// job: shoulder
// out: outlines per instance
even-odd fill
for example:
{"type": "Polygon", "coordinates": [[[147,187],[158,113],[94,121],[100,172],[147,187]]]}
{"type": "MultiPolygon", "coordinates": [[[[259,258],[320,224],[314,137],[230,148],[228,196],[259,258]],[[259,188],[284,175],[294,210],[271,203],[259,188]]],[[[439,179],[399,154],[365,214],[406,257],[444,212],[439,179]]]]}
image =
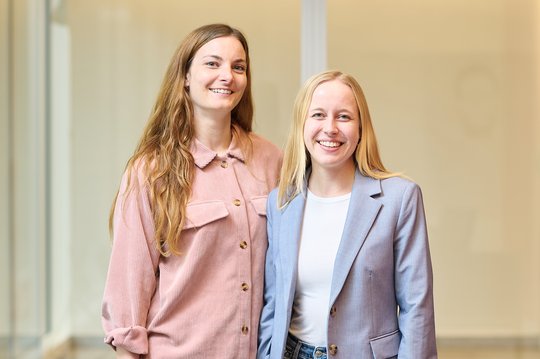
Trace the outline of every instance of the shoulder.
{"type": "Polygon", "coordinates": [[[268,189],[274,188],[277,184],[277,180],[280,172],[283,158],[281,150],[274,144],[260,136],[254,133],[249,134],[252,146],[250,158],[249,160],[255,173],[263,176],[268,184],[268,189]]]}
{"type": "Polygon", "coordinates": [[[419,192],[420,188],[419,185],[410,179],[404,177],[398,176],[394,176],[396,177],[392,177],[380,180],[381,184],[381,188],[383,192],[389,192],[402,193],[414,191],[418,190],[419,192]]]}
{"type": "Polygon", "coordinates": [[[146,158],[140,158],[129,162],[124,172],[124,177],[128,178],[131,181],[135,181],[139,185],[147,184],[150,173],[152,169],[152,163],[146,158]]]}
{"type": "Polygon", "coordinates": [[[256,151],[262,151],[265,153],[272,155],[281,155],[281,151],[278,146],[269,141],[265,138],[259,135],[254,132],[250,132],[249,137],[251,141],[252,144],[253,142],[253,150],[256,151]]]}
{"type": "Polygon", "coordinates": [[[419,185],[410,179],[400,176],[396,176],[380,180],[380,199],[387,204],[393,204],[400,206],[404,203],[421,201],[422,194],[419,185]]]}
{"type": "Polygon", "coordinates": [[[155,161],[151,161],[144,157],[133,160],[130,160],[127,165],[123,173],[120,186],[120,192],[126,192],[127,195],[132,189],[146,191],[148,190],[150,182],[150,178],[152,177],[152,171],[155,170],[155,161]]]}
{"type": "Polygon", "coordinates": [[[297,209],[295,209],[298,205],[299,200],[301,195],[298,195],[289,202],[284,206],[280,206],[278,192],[279,194],[279,186],[271,190],[268,195],[267,206],[267,211],[271,213],[274,217],[280,217],[284,215],[290,215],[290,213],[294,213],[297,209]]]}
{"type": "Polygon", "coordinates": [[[423,206],[423,198],[421,189],[419,185],[410,179],[402,177],[394,177],[382,180],[381,181],[381,191],[383,199],[387,204],[391,204],[400,208],[400,210],[416,208],[419,206],[423,206]]]}

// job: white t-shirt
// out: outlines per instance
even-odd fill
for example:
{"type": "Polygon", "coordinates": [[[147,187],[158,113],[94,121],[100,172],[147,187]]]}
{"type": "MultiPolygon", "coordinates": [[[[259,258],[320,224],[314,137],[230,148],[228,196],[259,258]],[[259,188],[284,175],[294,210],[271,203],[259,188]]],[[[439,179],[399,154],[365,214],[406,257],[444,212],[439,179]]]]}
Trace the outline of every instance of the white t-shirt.
{"type": "Polygon", "coordinates": [[[327,330],[329,310],[329,299],[334,263],[343,231],[350,199],[350,193],[342,196],[325,198],[318,197],[308,190],[305,207],[301,234],[298,264],[298,276],[296,284],[296,289],[289,332],[301,340],[315,346],[327,346],[327,330]]]}

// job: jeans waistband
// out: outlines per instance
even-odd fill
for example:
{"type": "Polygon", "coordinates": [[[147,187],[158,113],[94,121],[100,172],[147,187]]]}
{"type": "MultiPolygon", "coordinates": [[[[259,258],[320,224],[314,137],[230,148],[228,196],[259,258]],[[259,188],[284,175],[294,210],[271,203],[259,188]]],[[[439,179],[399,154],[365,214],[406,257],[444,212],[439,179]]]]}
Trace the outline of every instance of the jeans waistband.
{"type": "Polygon", "coordinates": [[[286,350],[291,352],[293,354],[292,359],[327,359],[326,347],[322,346],[315,346],[308,343],[302,341],[293,335],[289,333],[287,340],[286,350]]]}

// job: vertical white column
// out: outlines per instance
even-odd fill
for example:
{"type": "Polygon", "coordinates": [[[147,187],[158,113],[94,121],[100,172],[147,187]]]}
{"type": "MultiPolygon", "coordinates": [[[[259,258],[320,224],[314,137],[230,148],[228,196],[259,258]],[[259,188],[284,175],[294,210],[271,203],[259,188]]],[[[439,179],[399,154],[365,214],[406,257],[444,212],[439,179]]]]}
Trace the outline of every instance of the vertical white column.
{"type": "Polygon", "coordinates": [[[327,34],[326,5],[326,0],[302,0],[301,36],[301,79],[302,83],[315,73],[326,70],[327,66],[327,34]]]}
{"type": "MultiPolygon", "coordinates": [[[[34,206],[32,215],[34,228],[31,241],[35,244],[36,262],[33,269],[35,276],[34,283],[37,296],[34,303],[37,315],[36,322],[42,332],[46,331],[47,311],[47,290],[48,280],[47,257],[48,213],[47,209],[48,185],[48,132],[46,94],[47,90],[46,77],[46,38],[47,34],[46,25],[46,1],[40,0],[27,0],[28,30],[29,51],[30,59],[28,63],[29,73],[28,83],[29,93],[29,116],[30,126],[34,128],[32,135],[33,139],[28,139],[35,144],[32,149],[33,153],[29,153],[32,158],[35,176],[31,185],[35,186],[33,197],[34,206]]],[[[23,260],[17,265],[24,266],[23,260]]]]}
{"type": "Polygon", "coordinates": [[[71,144],[71,35],[67,20],[67,5],[65,0],[49,0],[49,20],[48,27],[49,31],[48,52],[48,99],[49,117],[48,121],[49,131],[48,142],[49,154],[48,199],[47,204],[49,213],[48,224],[49,228],[47,246],[48,255],[47,260],[49,283],[47,290],[48,308],[48,333],[43,338],[42,347],[46,350],[54,350],[67,342],[71,334],[70,330],[71,316],[65,313],[74,313],[71,309],[71,274],[76,268],[77,259],[73,260],[71,254],[72,241],[80,238],[71,235],[71,176],[72,149],[71,144]]]}

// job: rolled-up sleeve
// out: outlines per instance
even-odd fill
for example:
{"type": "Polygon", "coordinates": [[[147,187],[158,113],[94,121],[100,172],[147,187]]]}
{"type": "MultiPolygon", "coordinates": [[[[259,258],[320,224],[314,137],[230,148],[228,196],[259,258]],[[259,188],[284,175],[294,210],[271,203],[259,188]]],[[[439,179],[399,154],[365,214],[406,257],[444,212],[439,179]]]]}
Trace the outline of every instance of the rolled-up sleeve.
{"type": "Polygon", "coordinates": [[[154,225],[149,203],[146,182],[140,168],[124,174],[116,202],[113,223],[113,242],[102,306],[102,322],[105,333],[104,342],[114,347],[120,347],[134,354],[135,359],[140,354],[148,354],[148,335],[146,327],[148,314],[152,297],[156,288],[156,274],[160,255],[154,243],[154,225]],[[128,190],[128,178],[132,184],[128,190]]]}

